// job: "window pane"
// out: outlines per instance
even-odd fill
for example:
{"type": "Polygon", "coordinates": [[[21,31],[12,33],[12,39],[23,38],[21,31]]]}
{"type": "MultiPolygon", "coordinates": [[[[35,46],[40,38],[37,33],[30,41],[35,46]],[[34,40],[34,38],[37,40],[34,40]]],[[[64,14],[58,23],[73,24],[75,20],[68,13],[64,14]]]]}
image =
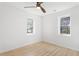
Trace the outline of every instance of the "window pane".
{"type": "Polygon", "coordinates": [[[27,19],[27,33],[33,33],[33,20],[31,19],[27,19]]]}
{"type": "Polygon", "coordinates": [[[66,34],[70,34],[70,26],[61,26],[60,29],[61,34],[65,33],[66,34]]]}
{"type": "Polygon", "coordinates": [[[62,17],[60,20],[60,33],[63,34],[70,34],[70,25],[69,27],[70,23],[70,17],[62,17]]]}
{"type": "Polygon", "coordinates": [[[60,23],[61,21],[60,25],[63,26],[68,26],[70,23],[70,17],[64,17],[66,18],[61,18],[61,20],[60,23]]]}

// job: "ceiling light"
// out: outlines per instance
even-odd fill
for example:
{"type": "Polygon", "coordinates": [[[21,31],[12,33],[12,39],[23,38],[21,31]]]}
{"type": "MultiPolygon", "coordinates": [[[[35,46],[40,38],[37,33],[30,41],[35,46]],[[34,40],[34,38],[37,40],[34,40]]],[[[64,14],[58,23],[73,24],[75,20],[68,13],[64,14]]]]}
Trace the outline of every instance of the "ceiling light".
{"type": "Polygon", "coordinates": [[[37,9],[40,9],[40,7],[37,7],[37,9]]]}

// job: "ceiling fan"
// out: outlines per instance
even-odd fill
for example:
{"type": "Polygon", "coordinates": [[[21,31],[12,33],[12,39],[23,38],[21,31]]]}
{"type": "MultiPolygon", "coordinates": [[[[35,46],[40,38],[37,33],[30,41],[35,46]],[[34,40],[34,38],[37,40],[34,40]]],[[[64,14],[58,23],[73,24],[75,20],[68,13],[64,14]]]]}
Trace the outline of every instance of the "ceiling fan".
{"type": "Polygon", "coordinates": [[[43,13],[46,13],[46,10],[40,5],[44,2],[36,2],[36,6],[28,6],[23,8],[40,8],[43,13]]]}

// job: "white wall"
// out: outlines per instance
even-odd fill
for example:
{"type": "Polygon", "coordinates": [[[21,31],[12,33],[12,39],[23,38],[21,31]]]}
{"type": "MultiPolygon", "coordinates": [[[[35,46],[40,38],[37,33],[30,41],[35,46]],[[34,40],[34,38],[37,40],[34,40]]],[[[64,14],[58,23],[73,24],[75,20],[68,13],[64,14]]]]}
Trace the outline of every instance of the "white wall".
{"type": "Polygon", "coordinates": [[[36,42],[37,42],[41,41],[42,35],[42,30],[41,32],[42,28],[41,29],[42,25],[41,27],[42,24],[41,17],[40,16],[32,15],[34,14],[29,14],[29,13],[22,10],[18,9],[14,7],[12,7],[8,5],[9,6],[2,4],[0,4],[0,52],[2,52],[17,48],[22,46],[36,42]],[[27,35],[26,32],[26,28],[27,24],[26,26],[27,20],[26,22],[27,18],[32,18],[34,21],[34,27],[36,32],[32,35],[27,35]]]}
{"type": "Polygon", "coordinates": [[[14,7],[12,7],[8,5],[9,6],[1,4],[0,5],[0,52],[2,52],[17,48],[22,46],[36,42],[42,41],[43,38],[43,42],[44,41],[56,44],[66,47],[76,50],[79,50],[79,39],[78,41],[79,37],[79,33],[78,29],[79,31],[79,25],[78,27],[79,23],[79,11],[78,13],[79,9],[79,6],[77,6],[73,8],[59,12],[52,14],[47,15],[42,18],[42,16],[32,15],[34,14],[29,14],[29,13],[22,10],[18,9],[14,7]],[[72,27],[71,33],[71,37],[64,36],[60,35],[58,35],[58,21],[57,17],[59,16],[66,15],[66,14],[70,14],[72,16],[71,23],[72,24],[71,29],[72,27]],[[34,22],[35,30],[36,32],[32,35],[27,35],[26,32],[26,28],[27,18],[31,18],[29,17],[33,18],[34,22]]]}
{"type": "Polygon", "coordinates": [[[47,15],[44,17],[43,18],[43,41],[49,42],[52,43],[65,47],[70,48],[75,50],[79,50],[79,6],[75,6],[77,7],[70,8],[70,9],[59,12],[52,14],[47,15]],[[66,36],[58,35],[58,18],[57,20],[58,16],[60,16],[67,15],[68,13],[71,17],[71,36],[70,37],[66,36]]]}

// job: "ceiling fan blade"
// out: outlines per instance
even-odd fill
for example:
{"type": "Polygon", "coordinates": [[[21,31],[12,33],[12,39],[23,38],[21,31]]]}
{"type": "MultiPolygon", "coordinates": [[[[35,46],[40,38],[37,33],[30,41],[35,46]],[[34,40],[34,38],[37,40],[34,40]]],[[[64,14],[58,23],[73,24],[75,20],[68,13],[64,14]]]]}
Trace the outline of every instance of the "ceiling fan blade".
{"type": "Polygon", "coordinates": [[[25,6],[27,7],[23,7],[26,8],[36,8],[36,6],[25,6]]]}
{"type": "Polygon", "coordinates": [[[46,13],[46,11],[41,5],[39,6],[43,13],[46,13]]]}

